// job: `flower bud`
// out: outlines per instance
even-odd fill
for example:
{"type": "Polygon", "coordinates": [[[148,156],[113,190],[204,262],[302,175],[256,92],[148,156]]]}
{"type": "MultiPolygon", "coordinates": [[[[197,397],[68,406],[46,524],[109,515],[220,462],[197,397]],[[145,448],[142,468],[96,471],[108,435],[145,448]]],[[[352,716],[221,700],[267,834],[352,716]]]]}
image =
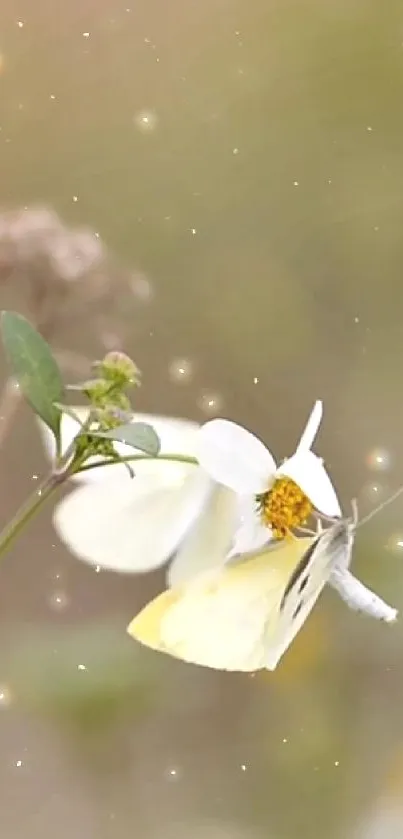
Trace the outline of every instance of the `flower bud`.
{"type": "Polygon", "coordinates": [[[128,355],[119,351],[112,351],[107,353],[103,360],[97,363],[97,371],[100,377],[123,387],[129,385],[139,385],[140,381],[140,372],[137,366],[128,355]]]}

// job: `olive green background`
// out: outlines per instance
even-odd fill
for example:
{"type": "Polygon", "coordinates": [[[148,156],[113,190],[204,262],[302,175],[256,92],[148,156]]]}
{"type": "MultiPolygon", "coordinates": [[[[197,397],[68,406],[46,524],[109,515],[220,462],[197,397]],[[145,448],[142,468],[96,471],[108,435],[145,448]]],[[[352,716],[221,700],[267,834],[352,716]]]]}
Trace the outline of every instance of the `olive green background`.
{"type": "MultiPolygon", "coordinates": [[[[132,353],[144,373],[138,409],[203,420],[217,412],[244,424],[261,436],[278,458],[291,453],[315,398],[324,399],[325,416],[317,447],[329,467],[347,513],[353,495],[364,512],[403,480],[402,430],[403,398],[403,10],[400,2],[285,0],[137,0],[75,0],[57,4],[48,0],[3,0],[0,12],[0,202],[4,210],[41,204],[54,208],[68,225],[92,227],[112,252],[109,299],[60,309],[51,337],[54,346],[91,360],[112,343],[132,353]],[[379,451],[385,456],[384,469],[376,469],[379,451]]],[[[163,572],[131,579],[94,571],[69,555],[56,539],[48,507],[4,560],[0,573],[0,827],[6,839],[85,839],[332,839],[398,839],[403,829],[403,632],[349,613],[332,591],[327,591],[276,673],[250,677],[205,671],[136,648],[123,632],[128,619],[163,586],[163,572]]],[[[403,505],[399,501],[358,535],[354,568],[396,606],[403,609],[403,565],[397,542],[403,538],[403,505]]],[[[1,520],[6,521],[46,466],[38,434],[28,410],[20,410],[1,450],[0,477],[1,520]]],[[[0,287],[0,306],[30,310],[18,272],[0,287]]],[[[81,302],[78,283],[70,295],[81,302]]]]}

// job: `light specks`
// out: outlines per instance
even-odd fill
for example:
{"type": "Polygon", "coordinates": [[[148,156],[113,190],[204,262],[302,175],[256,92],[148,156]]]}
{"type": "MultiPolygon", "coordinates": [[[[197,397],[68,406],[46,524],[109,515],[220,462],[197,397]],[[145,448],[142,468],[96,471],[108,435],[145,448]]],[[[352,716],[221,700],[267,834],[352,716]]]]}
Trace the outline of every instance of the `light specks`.
{"type": "Polygon", "coordinates": [[[164,772],[164,776],[167,781],[174,782],[179,781],[182,775],[182,770],[177,766],[168,766],[164,772]]]}
{"type": "Polygon", "coordinates": [[[368,467],[374,471],[385,471],[390,467],[391,457],[389,453],[385,448],[380,447],[376,447],[368,453],[366,459],[366,463],[368,467]]]}
{"type": "Polygon", "coordinates": [[[193,373],[193,366],[190,360],[185,358],[180,359],[176,358],[171,361],[169,368],[169,377],[174,383],[181,384],[187,384],[191,380],[193,373]]]}
{"type": "Polygon", "coordinates": [[[149,133],[153,132],[156,128],[158,124],[158,117],[155,111],[151,110],[142,110],[133,116],[133,121],[136,127],[143,133],[149,133]]]}
{"type": "Polygon", "coordinates": [[[4,685],[0,685],[0,710],[5,710],[10,707],[13,698],[11,689],[7,685],[3,684],[4,685]]]}
{"type": "Polygon", "coordinates": [[[59,590],[52,592],[49,598],[49,605],[52,610],[56,612],[62,612],[68,607],[69,603],[69,599],[66,593],[62,590],[59,590]]]}
{"type": "Polygon", "coordinates": [[[223,399],[218,393],[203,392],[199,398],[197,402],[198,407],[203,411],[203,413],[209,416],[214,416],[221,412],[223,405],[223,399]]]}

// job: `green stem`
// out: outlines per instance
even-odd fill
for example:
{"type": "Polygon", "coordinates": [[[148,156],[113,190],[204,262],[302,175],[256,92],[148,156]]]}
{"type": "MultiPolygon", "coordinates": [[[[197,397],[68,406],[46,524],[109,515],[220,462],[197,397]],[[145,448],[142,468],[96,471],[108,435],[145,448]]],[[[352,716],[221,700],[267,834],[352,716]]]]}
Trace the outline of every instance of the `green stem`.
{"type": "Polygon", "coordinates": [[[118,460],[107,460],[88,464],[75,471],[75,475],[86,471],[105,466],[119,465],[121,463],[127,463],[135,461],[148,460],[158,460],[179,462],[197,466],[199,461],[195,458],[190,456],[176,454],[156,455],[155,457],[145,454],[141,455],[131,455],[119,458],[118,460]]]}
{"type": "Polygon", "coordinates": [[[17,512],[13,517],[0,532],[0,557],[6,552],[14,540],[54,491],[61,482],[60,475],[52,473],[45,479],[21,506],[17,512]]]}

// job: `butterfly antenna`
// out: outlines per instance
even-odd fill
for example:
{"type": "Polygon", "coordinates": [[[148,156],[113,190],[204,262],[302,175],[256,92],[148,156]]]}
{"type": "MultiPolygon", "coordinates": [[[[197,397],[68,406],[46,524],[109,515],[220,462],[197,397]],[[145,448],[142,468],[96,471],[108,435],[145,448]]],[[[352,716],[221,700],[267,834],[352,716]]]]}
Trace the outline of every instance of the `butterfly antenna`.
{"type": "Polygon", "coordinates": [[[352,509],[352,525],[355,530],[358,524],[358,508],[357,501],[356,499],[352,499],[351,503],[352,509]]]}
{"type": "Polygon", "coordinates": [[[391,496],[374,509],[357,523],[356,524],[357,528],[368,522],[370,520],[379,512],[397,499],[403,492],[403,484],[399,489],[394,492],[391,496]]]}

